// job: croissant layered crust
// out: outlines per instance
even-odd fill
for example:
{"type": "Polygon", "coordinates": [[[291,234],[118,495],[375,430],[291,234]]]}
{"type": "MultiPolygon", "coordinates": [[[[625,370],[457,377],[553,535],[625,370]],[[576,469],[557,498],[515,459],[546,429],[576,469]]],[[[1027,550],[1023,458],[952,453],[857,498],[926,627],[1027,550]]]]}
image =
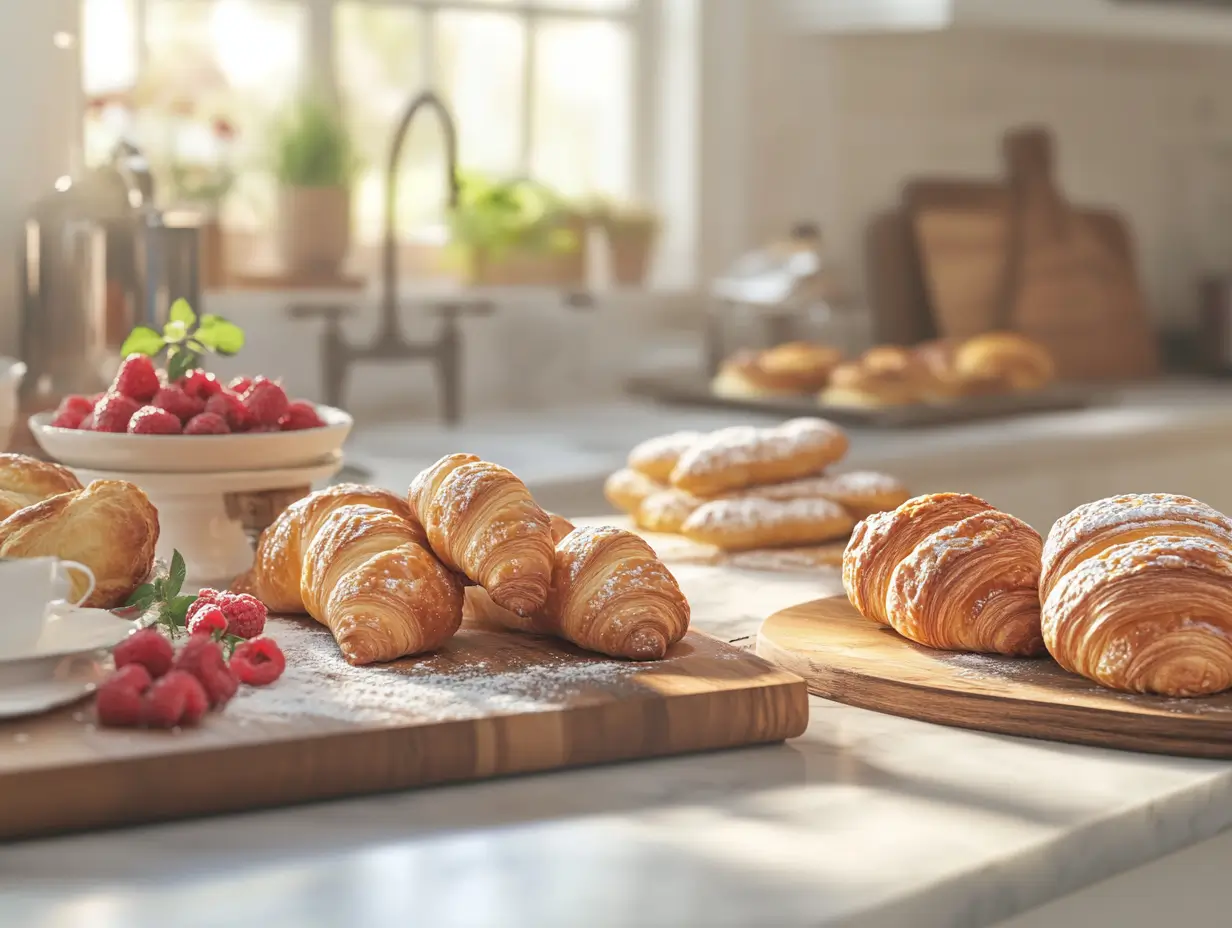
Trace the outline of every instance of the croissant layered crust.
{"type": "Polygon", "coordinates": [[[82,484],[69,469],[53,463],[40,461],[21,454],[0,453],[0,519],[4,519],[21,509],[62,493],[82,490],[82,484]]]}

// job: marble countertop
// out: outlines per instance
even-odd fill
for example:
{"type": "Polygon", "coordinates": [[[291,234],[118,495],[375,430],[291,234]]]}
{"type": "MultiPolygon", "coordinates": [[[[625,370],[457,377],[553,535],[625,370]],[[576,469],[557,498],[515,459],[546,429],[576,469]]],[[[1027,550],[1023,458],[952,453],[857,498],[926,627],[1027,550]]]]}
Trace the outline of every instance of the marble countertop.
{"type": "MultiPolygon", "coordinates": [[[[253,814],[0,847],[0,924],[36,928],[150,928],[256,924],[269,928],[328,926],[467,928],[658,928],[662,926],[810,926],[946,928],[985,926],[1213,835],[1232,824],[1232,764],[1158,757],[988,735],[903,720],[813,698],[807,734],[787,744],[356,799],[253,814]]],[[[729,639],[748,641],[762,619],[780,608],[839,590],[835,572],[768,573],[684,564],[674,568],[692,603],[697,626],[729,639]]]]}

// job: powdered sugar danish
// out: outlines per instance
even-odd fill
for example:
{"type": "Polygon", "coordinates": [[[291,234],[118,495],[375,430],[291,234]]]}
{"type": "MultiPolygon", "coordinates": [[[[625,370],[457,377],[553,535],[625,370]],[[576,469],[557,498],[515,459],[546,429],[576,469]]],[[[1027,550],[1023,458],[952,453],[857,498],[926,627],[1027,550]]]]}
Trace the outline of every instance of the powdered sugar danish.
{"type": "Polygon", "coordinates": [[[694,431],[681,431],[649,439],[636,445],[630,452],[627,459],[627,466],[659,483],[666,484],[676,464],[683,453],[704,437],[702,433],[694,431]]]}
{"type": "Polygon", "coordinates": [[[907,500],[910,494],[904,485],[894,477],[873,471],[855,471],[848,473],[810,477],[749,489],[743,494],[775,500],[782,500],[806,497],[821,497],[839,503],[857,520],[873,513],[892,510],[907,500]]]}
{"type": "Polygon", "coordinates": [[[772,500],[754,497],[742,497],[706,501],[683,522],[681,533],[690,540],[731,551],[816,544],[846,536],[855,521],[839,504],[818,497],[783,500],[772,500]]]}
{"type": "Polygon", "coordinates": [[[755,486],[786,481],[819,473],[846,453],[849,443],[844,431],[829,421],[813,418],[792,419],[772,428],[738,426],[713,432],[687,449],[680,457],[671,473],[670,482],[676,488],[700,497],[714,497],[755,486]]]}

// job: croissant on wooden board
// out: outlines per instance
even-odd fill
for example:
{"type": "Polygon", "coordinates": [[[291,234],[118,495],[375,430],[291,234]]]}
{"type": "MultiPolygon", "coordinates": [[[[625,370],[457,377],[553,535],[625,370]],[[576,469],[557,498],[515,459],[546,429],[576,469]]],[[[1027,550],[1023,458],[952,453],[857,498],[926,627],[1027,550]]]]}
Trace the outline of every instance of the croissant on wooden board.
{"type": "Polygon", "coordinates": [[[843,557],[843,584],[851,602],[868,619],[891,627],[912,641],[932,648],[1029,656],[1043,651],[1038,588],[1042,542],[1038,533],[1019,519],[997,510],[985,501],[966,494],[942,493],[913,498],[892,511],[871,515],[855,527],[843,557]]]}
{"type": "Polygon", "coordinates": [[[536,504],[525,484],[508,470],[469,454],[447,455],[417,476],[408,490],[412,513],[424,528],[432,550],[447,567],[462,574],[485,589],[497,605],[523,616],[531,616],[545,604],[551,582],[554,548],[551,520],[546,512],[536,504]]]}
{"type": "MultiPolygon", "coordinates": [[[[0,558],[56,557],[88,565],[96,579],[95,589],[82,605],[92,608],[111,609],[123,605],[132,592],[150,577],[160,530],[157,510],[139,487],[123,481],[97,480],[84,489],[71,489],[20,509],[0,523],[0,558]]],[[[84,578],[73,577],[71,598],[76,601],[84,590],[84,578]]]]}
{"type": "Polygon", "coordinates": [[[642,660],[658,660],[689,630],[690,608],[674,577],[645,541],[635,534],[613,527],[581,527],[569,533],[557,543],[550,595],[544,607],[531,617],[518,616],[494,603],[480,588],[467,589],[467,610],[473,617],[521,631],[555,635],[582,648],[615,657],[642,660]]]}
{"type": "Polygon", "coordinates": [[[1080,507],[1054,524],[1043,550],[1042,627],[1045,646],[1061,666],[1116,690],[1180,697],[1208,695],[1232,688],[1232,520],[1193,498],[1164,494],[1116,496],[1080,507]]]}

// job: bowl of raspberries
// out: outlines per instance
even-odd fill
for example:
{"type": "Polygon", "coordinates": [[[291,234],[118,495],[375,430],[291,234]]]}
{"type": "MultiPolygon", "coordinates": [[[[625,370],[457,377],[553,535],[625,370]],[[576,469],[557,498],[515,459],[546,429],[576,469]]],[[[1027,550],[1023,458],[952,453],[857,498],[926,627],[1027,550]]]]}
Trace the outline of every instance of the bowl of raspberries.
{"type": "Polygon", "coordinates": [[[198,367],[173,380],[145,354],[130,354],[122,363],[110,387],[98,396],[67,396],[56,410],[31,416],[30,430],[45,453],[71,467],[133,471],[192,473],[296,467],[326,458],[340,449],[352,427],[352,418],[341,410],[289,397],[278,382],[261,376],[238,378],[226,383],[198,367]]]}

